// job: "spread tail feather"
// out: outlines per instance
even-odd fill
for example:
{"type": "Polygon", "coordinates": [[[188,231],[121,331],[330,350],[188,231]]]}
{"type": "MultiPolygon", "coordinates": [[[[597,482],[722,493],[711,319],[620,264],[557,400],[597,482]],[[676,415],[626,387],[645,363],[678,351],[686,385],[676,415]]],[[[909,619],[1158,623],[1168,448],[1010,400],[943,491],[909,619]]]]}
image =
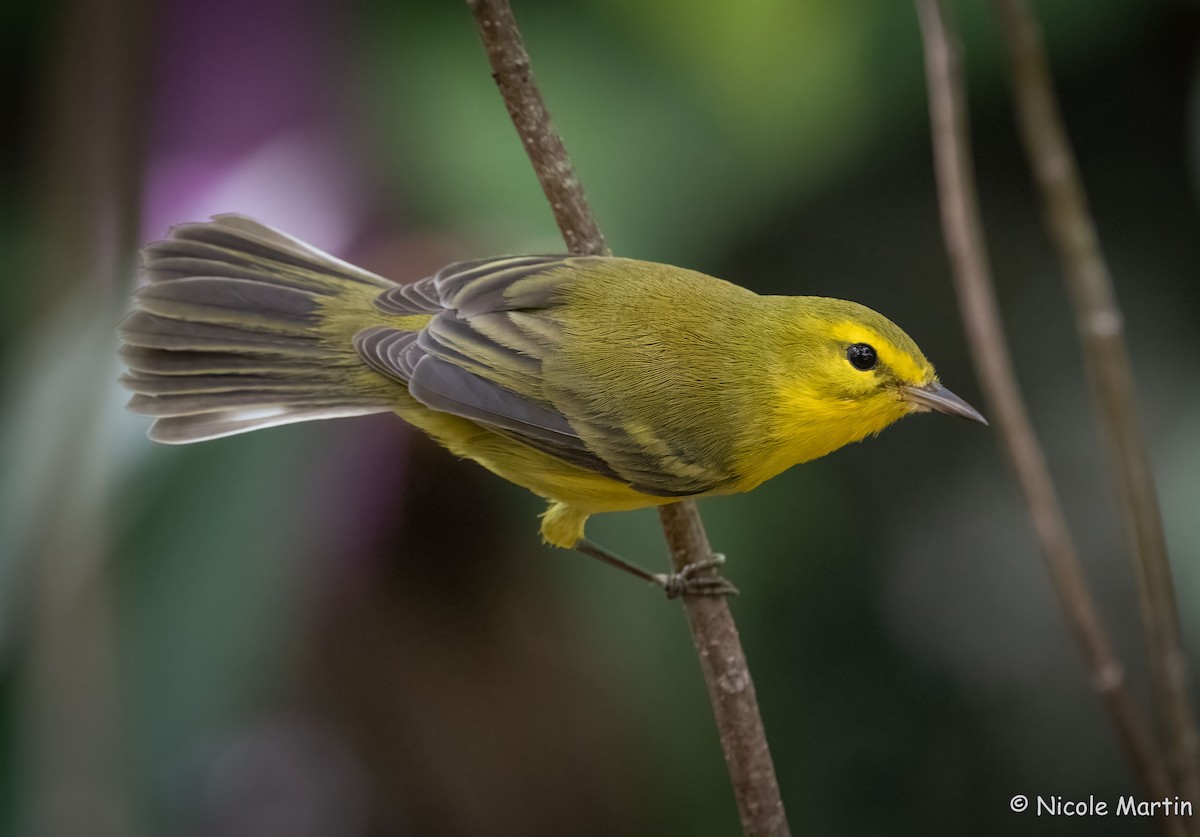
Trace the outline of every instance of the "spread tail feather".
{"type": "Polygon", "coordinates": [[[293,422],[391,411],[396,384],[366,368],[350,343],[353,333],[373,320],[373,298],[394,284],[240,215],[219,215],[210,222],[175,226],[169,237],[143,249],[143,272],[149,282],[136,294],[134,311],[121,323],[122,357],[129,368],[121,382],[133,392],[129,409],[156,418],[148,436],[164,443],[189,443],[293,422]]]}

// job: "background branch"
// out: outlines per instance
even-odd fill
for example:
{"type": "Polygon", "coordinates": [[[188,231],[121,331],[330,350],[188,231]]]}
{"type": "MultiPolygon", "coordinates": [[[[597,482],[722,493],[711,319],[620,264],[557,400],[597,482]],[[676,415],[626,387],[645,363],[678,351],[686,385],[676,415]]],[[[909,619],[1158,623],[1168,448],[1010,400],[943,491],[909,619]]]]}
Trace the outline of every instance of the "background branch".
{"type": "MultiPolygon", "coordinates": [[[[956,35],[942,0],[916,0],[925,49],[935,163],[943,228],[966,334],[993,420],[1023,495],[1060,601],[1095,686],[1103,699],[1129,762],[1149,798],[1171,797],[1171,783],[1148,728],[1126,687],[1124,673],[1102,625],[1077,556],[1055,488],[1018,387],[997,307],[981,224],[970,153],[966,99],[956,35]]],[[[1164,834],[1184,834],[1179,820],[1159,819],[1164,834]]]]}
{"type": "MultiPolygon", "coordinates": [[[[1154,480],[1136,411],[1137,395],[1124,334],[1123,319],[1088,207],[1075,159],[1061,120],[1038,24],[1024,0],[993,0],[1009,59],[1017,115],[1025,148],[1043,200],[1049,230],[1062,262],[1075,309],[1086,366],[1108,445],[1129,541],[1159,719],[1165,733],[1169,758],[1179,794],[1200,805],[1200,743],[1189,699],[1186,662],[1170,564],[1154,480]]],[[[1191,833],[1200,835],[1200,817],[1195,817],[1191,833]]]]}
{"type": "MultiPolygon", "coordinates": [[[[728,603],[724,597],[683,596],[685,610],[710,697],[744,832],[748,835],[785,835],[789,833],[775,772],[757,704],[755,689],[728,603]]],[[[529,58],[508,0],[468,0],[489,58],[495,80],[570,251],[579,254],[610,255],[608,248],[532,74],[529,58]]],[[[709,559],[713,555],[695,503],[685,501],[659,507],[674,569],[709,559]]]]}

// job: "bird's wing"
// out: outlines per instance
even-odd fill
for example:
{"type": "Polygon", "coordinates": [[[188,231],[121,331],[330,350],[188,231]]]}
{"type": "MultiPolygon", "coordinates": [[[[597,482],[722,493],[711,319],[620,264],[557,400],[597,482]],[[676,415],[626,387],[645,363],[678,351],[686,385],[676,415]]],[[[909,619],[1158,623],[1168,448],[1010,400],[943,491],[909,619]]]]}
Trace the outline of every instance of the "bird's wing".
{"type": "Polygon", "coordinates": [[[565,286],[588,272],[582,269],[607,260],[599,257],[529,256],[456,263],[417,283],[389,289],[377,298],[377,308],[395,315],[432,314],[432,319],[420,333],[376,325],[357,333],[353,342],[361,358],[376,371],[404,382],[412,396],[432,409],[457,415],[509,436],[571,464],[616,479],[648,494],[683,496],[709,491],[721,482],[720,475],[664,457],[661,445],[646,445],[644,435],[634,439],[615,417],[571,415],[562,409],[564,390],[562,384],[552,393],[543,378],[543,363],[562,349],[563,325],[554,315],[565,286]]]}

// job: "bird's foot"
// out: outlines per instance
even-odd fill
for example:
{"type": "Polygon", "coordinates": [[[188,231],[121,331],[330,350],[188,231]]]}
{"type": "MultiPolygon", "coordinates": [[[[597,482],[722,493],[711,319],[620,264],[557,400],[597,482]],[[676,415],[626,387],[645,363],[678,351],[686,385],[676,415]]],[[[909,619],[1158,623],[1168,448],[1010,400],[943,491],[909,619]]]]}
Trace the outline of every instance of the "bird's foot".
{"type": "Polygon", "coordinates": [[[738,595],[740,591],[728,579],[716,572],[726,561],[725,555],[717,553],[710,559],[688,564],[675,573],[654,575],[654,579],[664,588],[668,599],[673,599],[681,595],[711,596],[723,596],[738,595]]]}

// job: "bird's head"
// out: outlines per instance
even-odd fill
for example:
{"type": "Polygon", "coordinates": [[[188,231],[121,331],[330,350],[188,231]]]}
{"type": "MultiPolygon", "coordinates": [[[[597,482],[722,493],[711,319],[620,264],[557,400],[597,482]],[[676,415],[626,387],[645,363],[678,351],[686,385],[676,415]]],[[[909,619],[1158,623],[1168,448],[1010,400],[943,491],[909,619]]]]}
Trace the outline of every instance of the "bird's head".
{"type": "Polygon", "coordinates": [[[890,320],[860,304],[839,300],[809,297],[796,299],[795,314],[789,318],[787,350],[779,360],[785,366],[780,377],[782,410],[796,437],[808,436],[811,447],[804,458],[811,459],[878,432],[909,413],[935,411],[987,424],[980,413],[940,383],[933,367],[912,339],[890,320]]]}

